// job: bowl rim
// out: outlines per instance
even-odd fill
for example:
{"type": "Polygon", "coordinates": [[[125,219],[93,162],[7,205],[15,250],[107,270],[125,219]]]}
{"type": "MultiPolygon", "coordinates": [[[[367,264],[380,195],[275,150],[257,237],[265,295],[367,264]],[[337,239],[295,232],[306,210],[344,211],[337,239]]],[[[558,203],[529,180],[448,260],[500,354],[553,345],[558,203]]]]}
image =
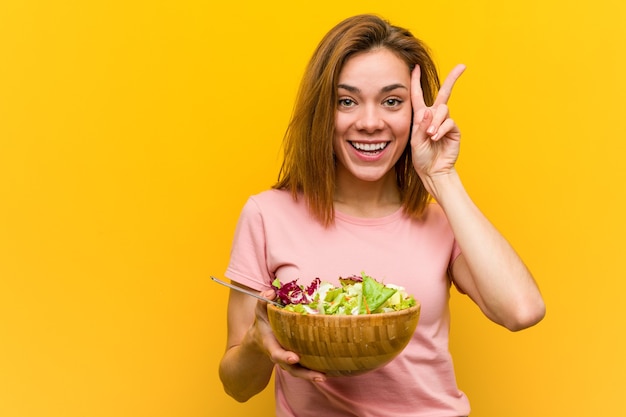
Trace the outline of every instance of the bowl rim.
{"type": "Polygon", "coordinates": [[[383,316],[389,317],[403,315],[421,310],[421,303],[416,299],[416,304],[410,307],[403,309],[389,312],[375,313],[351,315],[341,314],[304,314],[297,312],[286,310],[285,309],[268,303],[267,308],[268,312],[271,309],[286,315],[294,315],[302,317],[314,317],[327,318],[334,317],[338,319],[344,318],[349,318],[376,317],[383,316]]]}

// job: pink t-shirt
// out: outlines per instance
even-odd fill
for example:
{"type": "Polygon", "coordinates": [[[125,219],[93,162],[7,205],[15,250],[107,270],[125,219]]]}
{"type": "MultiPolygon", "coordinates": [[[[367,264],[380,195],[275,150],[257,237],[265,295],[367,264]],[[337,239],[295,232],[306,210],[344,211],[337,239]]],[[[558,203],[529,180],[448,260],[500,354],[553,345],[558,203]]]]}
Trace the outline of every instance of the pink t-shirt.
{"type": "Polygon", "coordinates": [[[421,314],[416,331],[410,343],[398,357],[382,368],[362,375],[330,378],[324,383],[313,383],[291,376],[279,367],[275,367],[276,416],[313,417],[325,416],[392,417],[408,416],[449,417],[468,416],[470,409],[468,399],[457,387],[452,360],[448,350],[450,281],[447,275],[448,266],[460,252],[443,211],[437,204],[429,204],[422,220],[409,219],[402,210],[381,218],[357,218],[337,212],[334,225],[326,228],[310,215],[303,199],[294,200],[288,191],[270,190],[250,198],[243,209],[235,233],[230,262],[225,275],[232,280],[258,290],[269,289],[276,276],[284,283],[298,278],[298,283],[306,285],[316,277],[337,284],[337,278],[364,272],[380,281],[402,286],[421,303],[421,314]]]}

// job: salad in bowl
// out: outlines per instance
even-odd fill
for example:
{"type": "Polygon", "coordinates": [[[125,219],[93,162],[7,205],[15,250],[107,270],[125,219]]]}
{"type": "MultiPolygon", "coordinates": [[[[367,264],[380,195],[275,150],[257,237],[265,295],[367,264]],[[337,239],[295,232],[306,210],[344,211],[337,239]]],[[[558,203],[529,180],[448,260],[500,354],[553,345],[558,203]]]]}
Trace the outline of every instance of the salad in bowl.
{"type": "Polygon", "coordinates": [[[403,287],[391,284],[384,284],[362,272],[360,276],[339,277],[339,286],[316,278],[309,286],[298,285],[297,279],[283,284],[277,277],[273,283],[277,298],[285,310],[305,314],[332,315],[358,315],[383,313],[402,310],[416,305],[416,299],[407,293],[403,287]]]}

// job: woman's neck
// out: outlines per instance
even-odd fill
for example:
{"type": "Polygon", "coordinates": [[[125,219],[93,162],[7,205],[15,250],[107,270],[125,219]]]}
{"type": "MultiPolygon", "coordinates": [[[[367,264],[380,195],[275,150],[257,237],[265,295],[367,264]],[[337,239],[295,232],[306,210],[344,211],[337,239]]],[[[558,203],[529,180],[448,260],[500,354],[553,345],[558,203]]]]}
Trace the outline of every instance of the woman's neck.
{"type": "Polygon", "coordinates": [[[334,198],[334,205],[336,210],[343,213],[357,217],[372,218],[382,217],[396,212],[401,206],[400,193],[398,189],[394,171],[392,171],[377,181],[363,181],[351,175],[341,175],[339,172],[336,179],[336,186],[334,198]]]}

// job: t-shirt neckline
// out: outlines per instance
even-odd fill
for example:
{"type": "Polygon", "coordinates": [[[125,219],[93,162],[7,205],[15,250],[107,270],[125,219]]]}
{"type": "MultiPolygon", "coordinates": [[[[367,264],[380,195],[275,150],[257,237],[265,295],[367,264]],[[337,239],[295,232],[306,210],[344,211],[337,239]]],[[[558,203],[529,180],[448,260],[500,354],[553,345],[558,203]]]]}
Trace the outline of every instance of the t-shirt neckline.
{"type": "Polygon", "coordinates": [[[347,214],[337,210],[335,210],[335,219],[341,221],[358,225],[369,225],[373,226],[387,224],[391,223],[401,218],[404,214],[404,208],[400,207],[394,212],[387,215],[381,217],[369,218],[363,217],[359,217],[347,214]]]}

